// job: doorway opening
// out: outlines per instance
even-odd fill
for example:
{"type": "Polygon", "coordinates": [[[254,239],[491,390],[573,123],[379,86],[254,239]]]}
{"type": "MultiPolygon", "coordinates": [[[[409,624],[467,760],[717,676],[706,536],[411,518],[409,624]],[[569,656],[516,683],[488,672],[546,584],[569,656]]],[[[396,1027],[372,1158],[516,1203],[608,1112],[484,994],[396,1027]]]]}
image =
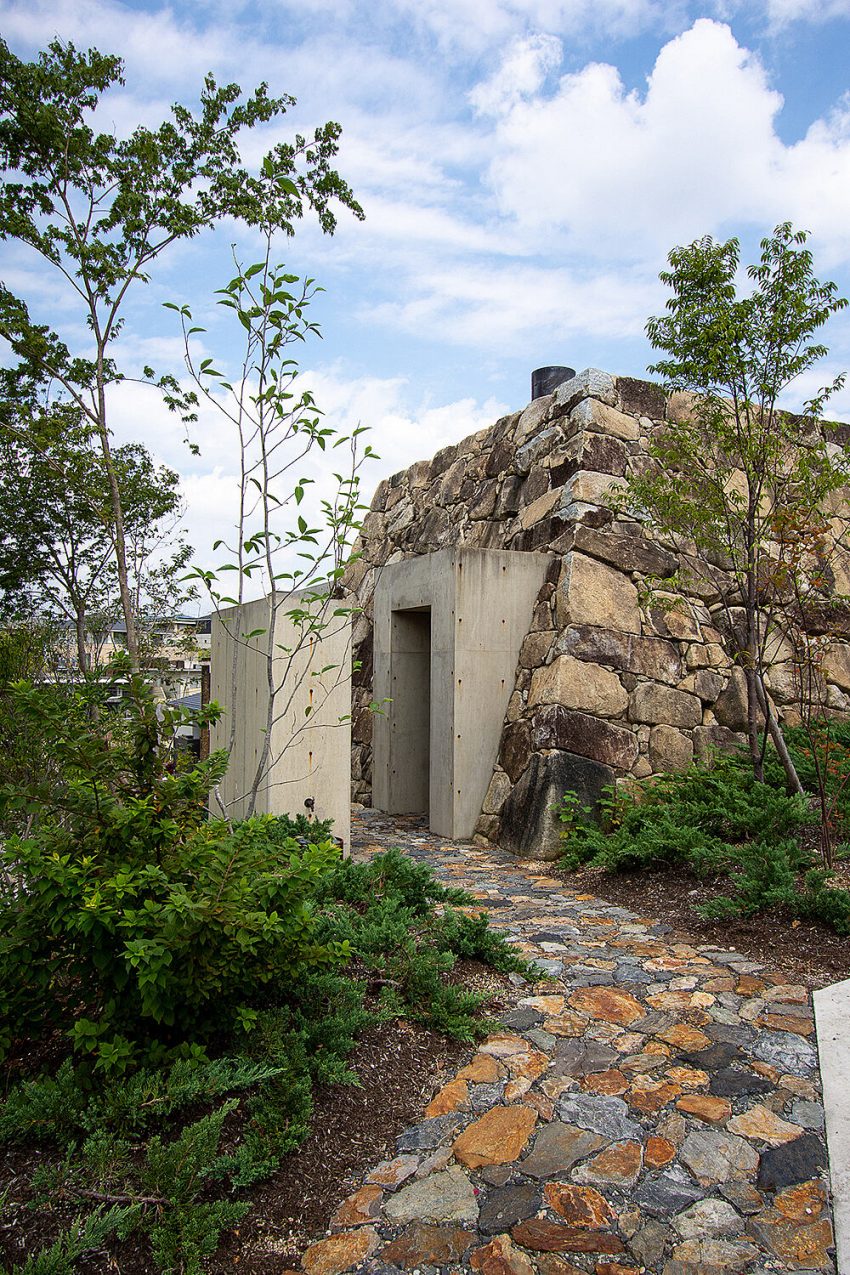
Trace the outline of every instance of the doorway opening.
{"type": "Polygon", "coordinates": [[[392,701],[390,782],[392,794],[391,810],[397,813],[430,814],[431,783],[431,607],[419,607],[414,609],[394,610],[391,617],[391,695],[392,701]]]}

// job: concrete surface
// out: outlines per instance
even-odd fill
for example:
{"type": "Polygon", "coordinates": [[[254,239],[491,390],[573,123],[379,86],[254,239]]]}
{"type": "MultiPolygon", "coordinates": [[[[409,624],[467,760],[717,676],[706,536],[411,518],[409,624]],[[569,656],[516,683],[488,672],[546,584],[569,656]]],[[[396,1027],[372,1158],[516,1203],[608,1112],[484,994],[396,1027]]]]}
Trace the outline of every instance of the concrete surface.
{"type": "MultiPolygon", "coordinates": [[[[271,730],[270,764],[258,790],[256,813],[306,813],[304,800],[313,799],[315,818],[334,820],[333,833],[343,840],[347,853],[350,837],[350,765],[351,625],[349,617],[334,617],[320,638],[306,636],[282,610],[277,616],[273,670],[274,684],[284,687],[275,700],[271,730]]],[[[269,693],[266,654],[268,643],[269,599],[262,599],[228,610],[213,618],[211,640],[211,695],[226,711],[211,733],[211,749],[228,747],[233,723],[236,729],[229,767],[220,791],[232,817],[242,817],[261,754],[269,716],[269,693]],[[236,696],[232,698],[231,667],[236,654],[236,696]],[[265,631],[252,639],[246,636],[259,628],[265,631]]],[[[297,604],[296,594],[287,600],[287,611],[297,604]]]]}
{"type": "Polygon", "coordinates": [[[813,992],[813,997],[823,1094],[834,1220],[838,1275],[850,1275],[850,979],[813,992]]]}
{"type": "Polygon", "coordinates": [[[373,800],[376,808],[392,813],[428,812],[430,829],[441,836],[471,838],[496,760],[504,716],[514,685],[519,650],[530,624],[535,602],[551,555],[489,550],[455,549],[404,560],[384,567],[375,592],[374,698],[391,701],[373,723],[373,800]]]}

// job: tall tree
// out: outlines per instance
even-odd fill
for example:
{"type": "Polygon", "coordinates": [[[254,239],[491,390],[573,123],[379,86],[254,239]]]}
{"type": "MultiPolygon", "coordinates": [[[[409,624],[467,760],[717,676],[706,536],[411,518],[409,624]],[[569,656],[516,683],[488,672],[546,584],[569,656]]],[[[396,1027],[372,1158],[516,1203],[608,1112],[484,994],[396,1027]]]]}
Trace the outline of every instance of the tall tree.
{"type": "MultiPolygon", "coordinates": [[[[30,612],[43,622],[50,618],[72,625],[78,666],[84,674],[90,668],[93,630],[122,613],[115,559],[110,481],[96,439],[76,407],[66,404],[44,411],[13,402],[3,405],[0,432],[0,465],[5,479],[0,489],[0,597],[6,617],[30,612]]],[[[135,625],[153,602],[162,609],[158,578],[167,571],[172,593],[180,597],[178,578],[190,551],[172,536],[181,506],[178,476],[165,466],[156,466],[142,444],[126,444],[112,450],[112,463],[122,508],[127,556],[127,577],[135,625]]]]}
{"type": "Polygon", "coordinates": [[[688,413],[665,427],[650,446],[651,466],[628,481],[627,503],[692,555],[691,562],[707,564],[718,587],[736,659],[746,678],[749,745],[755,774],[761,778],[764,745],[768,732],[778,748],[791,788],[801,789],[765,687],[769,648],[784,606],[793,605],[823,578],[822,561],[798,555],[796,589],[789,588],[790,555],[783,557],[784,513],[793,508],[798,545],[802,527],[822,525],[825,506],[850,478],[850,456],[829,442],[829,426],[821,421],[826,401],[844,383],[841,376],[807,402],[800,416],[780,409],[780,397],[796,379],[814,367],[829,351],[816,337],[831,315],[847,305],[833,283],[816,279],[806,234],[784,223],[761,242],[760,260],[748,268],[749,291],[738,295],[739,243],[735,238],[721,244],[707,237],[669,253],[670,269],[659,276],[672,291],[665,316],[649,318],[646,331],[654,348],[666,354],[649,371],[662,374],[668,389],[694,392],[688,413]]]}
{"type": "MultiPolygon", "coordinates": [[[[147,281],[153,264],[172,243],[192,237],[226,216],[253,225],[268,212],[258,194],[258,178],[243,166],[238,145],[239,134],[281,116],[295,99],[269,96],[265,83],[244,100],[238,85],[220,86],[208,75],[196,114],[179,104],[158,128],[137,127],[127,139],[96,131],[93,116],[105,91],[124,82],[121,59],[54,41],[34,62],[22,61],[0,40],[0,159],[8,174],[0,193],[0,238],[18,240],[49,264],[70,294],[88,333],[88,344],[73,350],[51,326],[32,317],[26,300],[0,285],[0,331],[18,363],[5,377],[7,397],[31,397],[37,389],[59,392],[77,407],[97,437],[108,485],[116,570],[131,660],[138,665],[139,649],[128,570],[126,525],[108,413],[108,387],[123,377],[114,353],[130,290],[147,281]]],[[[276,145],[270,155],[280,179],[275,229],[291,235],[306,206],[314,210],[324,231],[334,231],[333,200],[363,216],[349,189],[329,163],[336,153],[340,126],[331,122],[317,129],[309,142],[302,135],[276,145]]]]}

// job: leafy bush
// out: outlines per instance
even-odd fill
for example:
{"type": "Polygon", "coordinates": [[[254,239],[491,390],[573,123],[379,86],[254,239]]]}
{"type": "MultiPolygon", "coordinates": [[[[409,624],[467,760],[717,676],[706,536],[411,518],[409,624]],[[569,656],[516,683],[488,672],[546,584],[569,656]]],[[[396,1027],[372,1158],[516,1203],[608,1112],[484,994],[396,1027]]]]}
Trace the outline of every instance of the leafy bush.
{"type": "Polygon", "coordinates": [[[436,903],[466,905],[474,903],[472,896],[462,889],[443,886],[426,863],[420,864],[407,858],[399,850],[391,850],[373,858],[365,864],[355,864],[351,860],[341,861],[333,872],[325,877],[319,891],[319,897],[354,904],[373,904],[376,900],[391,899],[417,916],[426,916],[436,903]]]}
{"type": "Polygon", "coordinates": [[[503,938],[488,928],[486,917],[471,917],[449,905],[470,906],[476,901],[465,891],[440,885],[427,865],[412,862],[394,849],[364,864],[342,863],[324,879],[322,889],[327,901],[322,938],[346,942],[355,958],[371,971],[381,987],[385,1014],[401,1014],[451,1036],[469,1041],[485,1033],[491,1024],[479,1015],[486,995],[467,992],[445,980],[459,956],[479,958],[499,970],[531,975],[532,969],[503,938]]]}
{"type": "Polygon", "coordinates": [[[839,935],[850,935],[850,890],[831,887],[828,883],[830,874],[820,869],[814,869],[806,874],[803,891],[795,900],[796,909],[799,916],[815,920],[834,929],[839,935]]]}
{"type": "Polygon", "coordinates": [[[800,828],[809,816],[805,801],[769,784],[757,783],[745,757],[719,756],[710,766],[697,764],[684,772],[666,775],[644,786],[639,794],[609,792],[602,804],[603,823],[600,827],[569,793],[559,814],[564,825],[564,863],[570,867],[586,864],[611,870],[627,870],[656,863],[681,862],[701,876],[728,871],[735,859],[735,847],[744,841],[781,839],[800,828]]]}
{"type": "Polygon", "coordinates": [[[776,905],[794,906],[797,889],[797,877],[799,868],[810,861],[810,856],[802,855],[798,844],[793,838],[775,841],[757,840],[738,844],[729,875],[730,895],[722,894],[697,909],[705,918],[722,919],[743,915],[750,915],[776,905]]]}
{"type": "MultiPolygon", "coordinates": [[[[358,1032],[371,1022],[400,1015],[469,1041],[491,1026],[482,1013],[484,997],[446,981],[457,956],[476,957],[506,971],[532,972],[502,938],[488,930],[485,916],[471,916],[452,907],[473,903],[463,891],[442,887],[428,868],[412,863],[395,851],[359,865],[333,858],[304,885],[303,902],[309,913],[311,941],[316,950],[349,953],[350,968],[303,963],[296,976],[270,979],[261,990],[263,1004],[242,1002],[225,1029],[218,1007],[210,1007],[210,1021],[220,1024],[218,1036],[199,1022],[201,1033],[184,1041],[185,1058],[148,1047],[146,1063],[124,1073],[66,1059],[55,1073],[13,1086],[0,1110],[0,1141],[44,1147],[43,1166],[31,1187],[48,1207],[55,1197],[85,1199],[92,1190],[104,1198],[137,1203],[123,1227],[145,1233],[157,1271],[201,1271],[204,1258],[215,1250],[222,1229],[236,1222],[247,1205],[232,1195],[269,1176],[308,1133],[315,1083],[357,1083],[348,1061],[358,1032]],[[216,1058],[207,1055],[221,1043],[232,1051],[216,1058]],[[363,1003],[367,987],[373,992],[374,1008],[363,1003]]],[[[65,1275],[80,1250],[67,1240],[49,1249],[35,1275],[65,1275]]],[[[225,838],[232,851],[256,825],[268,831],[262,851],[291,844],[269,819],[240,824],[225,838]]],[[[237,879],[247,871],[239,857],[232,857],[230,875],[237,879]]],[[[217,847],[220,832],[197,839],[198,846],[217,847]]],[[[195,874],[203,883],[206,871],[196,864],[195,874]]]]}
{"type": "Polygon", "coordinates": [[[293,816],[288,814],[277,815],[269,830],[269,836],[272,843],[282,844],[293,839],[297,841],[318,844],[332,839],[333,819],[324,820],[312,819],[302,813],[293,816]]]}
{"type": "Polygon", "coordinates": [[[824,782],[824,804],[826,808],[822,813],[830,820],[837,840],[850,841],[850,722],[822,721],[812,725],[808,733],[804,727],[786,728],[787,743],[799,776],[807,792],[818,793],[818,770],[824,782]]]}
{"type": "Polygon", "coordinates": [[[468,1041],[487,1031],[482,995],[468,992],[447,979],[458,955],[481,959],[502,970],[531,970],[482,919],[453,909],[474,902],[465,892],[441,886],[429,869],[394,851],[361,865],[343,863],[324,826],[305,819],[256,817],[234,825],[208,816],[207,795],[224,770],[224,756],[181,765],[170,745],[181,716],[156,705],[142,680],[127,674],[128,697],[121,715],[109,716],[94,702],[70,715],[58,699],[22,682],[8,692],[19,722],[54,764],[49,776],[34,770],[0,787],[0,814],[19,824],[6,843],[8,871],[0,890],[0,1011],[6,1034],[0,1045],[31,1045],[47,1029],[66,1033],[79,1057],[65,1057],[54,1073],[12,1084],[0,1109],[0,1141],[43,1147],[41,1166],[32,1177],[33,1207],[56,1199],[118,1203],[127,1208],[90,1213],[23,1269],[29,1275],[65,1275],[87,1248],[134,1229],[144,1233],[157,1271],[197,1272],[247,1206],[233,1194],[268,1176],[308,1132],[316,1083],[357,1083],[349,1061],[356,1036],[366,1025],[401,1014],[468,1041]]]}
{"type": "Polygon", "coordinates": [[[105,1241],[113,1234],[124,1236],[131,1230],[140,1213],[138,1206],[121,1207],[115,1206],[109,1209],[96,1209],[87,1216],[76,1219],[73,1224],[50,1248],[28,1258],[24,1265],[14,1265],[8,1275],[73,1275],[74,1267],[77,1258],[102,1247],[105,1241]]]}
{"type": "MultiPolygon", "coordinates": [[[[296,977],[304,969],[340,964],[348,955],[345,945],[317,942],[314,895],[318,882],[339,857],[330,842],[301,845],[268,817],[257,817],[235,826],[206,817],[206,797],[227,763],[222,753],[182,771],[174,768],[163,745],[170,725],[140,679],[132,678],[129,718],[107,734],[100,719],[90,720],[70,738],[54,703],[22,683],[13,690],[20,717],[53,734],[63,765],[61,783],[38,795],[43,803],[30,837],[10,837],[6,847],[16,878],[0,897],[0,1011],[7,1026],[6,1048],[13,1035],[45,1023],[71,1030],[75,1047],[92,1054],[99,1069],[125,1070],[141,1051],[207,1040],[233,1027],[271,980],[296,977]]],[[[6,805],[20,801],[21,793],[5,790],[6,805]]]]}
{"type": "MultiPolygon", "coordinates": [[[[695,765],[684,772],[666,775],[645,784],[638,794],[607,791],[601,803],[601,823],[569,792],[558,811],[563,826],[564,865],[571,870],[583,864],[616,872],[676,863],[702,878],[716,877],[724,880],[716,897],[696,909],[706,918],[723,919],[752,914],[779,904],[796,916],[814,918],[842,933],[850,933],[850,892],[830,886],[828,873],[811,869],[801,883],[800,873],[813,867],[814,855],[802,846],[799,835],[812,819],[809,800],[785,792],[783,772],[774,754],[767,753],[764,783],[755,781],[748,758],[742,755],[718,756],[708,765],[695,765]]],[[[844,751],[850,738],[850,726],[831,726],[833,748],[832,775],[837,800],[845,801],[844,775],[850,771],[850,753],[844,751]]],[[[804,732],[791,731],[788,738],[802,779],[813,781],[814,767],[804,732]]]]}

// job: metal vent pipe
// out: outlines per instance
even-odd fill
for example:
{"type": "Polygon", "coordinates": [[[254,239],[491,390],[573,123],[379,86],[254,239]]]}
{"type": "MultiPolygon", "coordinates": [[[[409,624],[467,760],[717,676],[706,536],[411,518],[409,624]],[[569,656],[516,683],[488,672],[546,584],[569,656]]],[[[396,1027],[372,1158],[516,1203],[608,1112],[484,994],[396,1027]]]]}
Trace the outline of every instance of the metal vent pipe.
{"type": "Polygon", "coordinates": [[[531,399],[533,400],[553,392],[557,387],[575,376],[575,369],[564,366],[544,366],[533,371],[531,377],[531,399]]]}

